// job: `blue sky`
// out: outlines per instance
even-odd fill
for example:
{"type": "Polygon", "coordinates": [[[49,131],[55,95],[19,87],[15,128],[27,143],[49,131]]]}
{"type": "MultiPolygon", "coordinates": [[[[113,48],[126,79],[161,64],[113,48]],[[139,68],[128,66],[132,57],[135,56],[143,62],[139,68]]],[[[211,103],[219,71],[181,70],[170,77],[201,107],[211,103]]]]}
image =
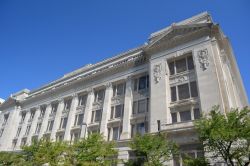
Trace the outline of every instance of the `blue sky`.
{"type": "Polygon", "coordinates": [[[250,41],[250,0],[235,1],[224,0],[197,0],[183,1],[175,0],[171,1],[161,0],[128,0],[124,1],[112,0],[99,1],[95,0],[41,0],[0,0],[0,70],[1,74],[0,79],[0,97],[5,99],[12,93],[14,93],[24,88],[35,89],[43,85],[63,76],[65,74],[83,66],[89,63],[95,63],[102,60],[142,44],[146,41],[150,34],[171,24],[192,16],[204,11],[208,11],[212,16],[214,21],[220,24],[225,34],[230,38],[236,57],[248,96],[250,96],[250,41]]]}

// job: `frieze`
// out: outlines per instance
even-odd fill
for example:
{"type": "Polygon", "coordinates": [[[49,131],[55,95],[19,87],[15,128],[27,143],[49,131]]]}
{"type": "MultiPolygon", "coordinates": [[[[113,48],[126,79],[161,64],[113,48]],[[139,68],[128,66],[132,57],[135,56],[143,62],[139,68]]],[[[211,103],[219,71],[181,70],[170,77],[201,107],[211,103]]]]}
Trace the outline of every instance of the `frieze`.
{"type": "Polygon", "coordinates": [[[197,54],[198,56],[198,60],[200,64],[200,68],[204,71],[208,68],[209,64],[208,53],[208,49],[202,49],[204,50],[199,50],[197,54]]]}

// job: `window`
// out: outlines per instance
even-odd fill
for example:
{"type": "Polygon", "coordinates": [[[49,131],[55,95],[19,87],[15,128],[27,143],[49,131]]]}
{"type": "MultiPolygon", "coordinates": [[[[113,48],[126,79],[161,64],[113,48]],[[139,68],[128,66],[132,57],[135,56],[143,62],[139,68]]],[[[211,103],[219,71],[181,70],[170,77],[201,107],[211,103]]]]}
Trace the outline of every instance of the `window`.
{"type": "Polygon", "coordinates": [[[94,123],[92,122],[97,122],[101,121],[102,115],[102,110],[95,110],[97,111],[92,111],[91,122],[94,123]]]}
{"type": "Polygon", "coordinates": [[[176,123],[177,121],[177,113],[171,113],[172,121],[172,123],[176,123]]]}
{"type": "Polygon", "coordinates": [[[9,117],[9,113],[4,115],[4,120],[3,124],[6,124],[9,117]]]}
{"type": "Polygon", "coordinates": [[[113,85],[113,97],[117,96],[121,96],[125,94],[125,83],[119,83],[121,84],[113,85]]]}
{"type": "Polygon", "coordinates": [[[13,140],[12,145],[13,150],[15,148],[17,144],[17,140],[13,140]]]}
{"type": "Polygon", "coordinates": [[[189,70],[193,70],[194,68],[194,64],[192,55],[191,54],[193,53],[188,53],[188,56],[184,57],[185,58],[175,60],[168,63],[170,75],[174,75],[174,74],[183,72],[189,70]]]}
{"type": "Polygon", "coordinates": [[[44,105],[40,107],[40,117],[44,117],[46,109],[46,106],[44,105]]]}
{"type": "Polygon", "coordinates": [[[120,136],[122,132],[122,126],[118,127],[119,126],[116,127],[108,128],[108,141],[113,140],[119,140],[120,138],[120,136]]]}
{"type": "Polygon", "coordinates": [[[87,95],[80,95],[78,98],[78,106],[85,106],[86,104],[87,99],[87,95]]]}
{"type": "Polygon", "coordinates": [[[192,97],[197,97],[198,95],[197,87],[196,82],[197,81],[192,81],[194,82],[190,82],[191,98],[192,97]]]}
{"type": "Polygon", "coordinates": [[[33,120],[35,114],[35,110],[31,110],[30,119],[30,121],[33,120]]]}
{"type": "Polygon", "coordinates": [[[173,102],[177,100],[176,91],[176,87],[174,86],[175,87],[171,87],[171,101],[173,102]]]}
{"type": "Polygon", "coordinates": [[[101,110],[96,110],[95,118],[95,122],[101,121],[101,118],[102,114],[101,110]]]}
{"type": "Polygon", "coordinates": [[[26,115],[26,112],[22,112],[21,115],[21,119],[20,123],[23,123],[25,119],[26,115]]]}
{"type": "Polygon", "coordinates": [[[176,67],[176,72],[179,73],[183,72],[187,70],[186,61],[186,59],[179,59],[181,60],[177,60],[175,61],[176,67]]]}
{"type": "Polygon", "coordinates": [[[65,117],[61,118],[61,120],[59,129],[65,129],[67,124],[68,118],[69,117],[65,117]]]}
{"type": "Polygon", "coordinates": [[[177,86],[178,90],[178,97],[177,95],[177,91],[176,86],[174,86],[170,88],[171,92],[171,102],[177,101],[177,99],[180,100],[187,99],[191,97],[198,97],[198,94],[196,81],[193,81],[193,82],[182,84],[177,86]]]}
{"type": "Polygon", "coordinates": [[[137,134],[143,135],[148,132],[148,123],[146,122],[141,122],[143,123],[132,124],[131,127],[131,137],[133,137],[137,134]]]}
{"type": "Polygon", "coordinates": [[[143,99],[138,101],[134,101],[133,104],[133,114],[144,113],[148,111],[149,103],[149,99],[147,98],[148,99],[143,99]]]}
{"type": "Polygon", "coordinates": [[[71,106],[72,99],[68,99],[64,100],[64,110],[70,110],[71,106]]]}
{"type": "Polygon", "coordinates": [[[195,108],[194,111],[194,119],[199,119],[200,117],[200,112],[199,108],[195,108]]]}
{"type": "Polygon", "coordinates": [[[39,134],[40,132],[41,127],[42,123],[38,123],[36,127],[35,134],[39,134]]]}
{"type": "Polygon", "coordinates": [[[47,130],[48,132],[52,131],[53,126],[54,124],[54,120],[52,120],[48,122],[47,130]]]}
{"type": "Polygon", "coordinates": [[[23,138],[21,141],[21,146],[25,146],[27,142],[27,138],[23,138]]]}
{"type": "Polygon", "coordinates": [[[190,97],[188,83],[185,84],[179,85],[178,86],[178,92],[179,100],[186,99],[190,97]]]}
{"type": "Polygon", "coordinates": [[[124,105],[115,105],[117,106],[112,106],[111,109],[111,114],[110,119],[118,118],[122,118],[123,116],[124,109],[124,105]]]}
{"type": "Polygon", "coordinates": [[[19,137],[21,131],[21,127],[20,126],[17,130],[16,137],[19,137]]]}
{"type": "Polygon", "coordinates": [[[83,124],[83,122],[84,114],[77,114],[76,116],[75,114],[75,119],[74,126],[78,126],[83,124]]]}
{"type": "Polygon", "coordinates": [[[30,127],[32,126],[28,125],[26,129],[25,136],[27,136],[28,135],[30,131],[30,127]]]}
{"type": "Polygon", "coordinates": [[[71,142],[77,142],[80,138],[80,132],[75,132],[71,133],[71,142]]]}
{"type": "Polygon", "coordinates": [[[104,99],[105,93],[104,89],[100,90],[99,90],[95,92],[95,102],[102,102],[104,99]]]}
{"type": "Polygon", "coordinates": [[[56,135],[56,140],[59,141],[63,141],[64,137],[64,133],[61,133],[56,135]]]}
{"type": "Polygon", "coordinates": [[[185,111],[180,112],[180,118],[181,122],[186,121],[192,120],[191,119],[191,111],[189,110],[185,111]]]}
{"type": "Polygon", "coordinates": [[[149,75],[147,75],[134,79],[133,83],[134,81],[134,91],[138,91],[148,89],[149,87],[149,75]]]}
{"type": "Polygon", "coordinates": [[[192,55],[187,57],[188,69],[190,70],[194,69],[194,66],[193,59],[192,55]]]}
{"type": "Polygon", "coordinates": [[[4,129],[1,129],[0,132],[0,136],[1,138],[4,131],[4,129]]]}
{"type": "Polygon", "coordinates": [[[57,111],[58,105],[58,103],[53,103],[52,106],[51,114],[55,115],[57,111]]]}

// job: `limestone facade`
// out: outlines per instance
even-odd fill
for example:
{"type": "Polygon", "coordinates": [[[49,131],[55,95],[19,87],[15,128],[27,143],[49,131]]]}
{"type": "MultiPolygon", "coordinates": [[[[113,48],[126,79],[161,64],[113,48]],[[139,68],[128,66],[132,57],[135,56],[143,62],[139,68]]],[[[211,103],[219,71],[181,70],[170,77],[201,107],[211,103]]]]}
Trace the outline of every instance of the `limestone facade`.
{"type": "MultiPolygon", "coordinates": [[[[214,105],[220,105],[221,111],[230,111],[230,108],[243,107],[248,105],[248,101],[234,55],[228,39],[223,33],[218,24],[214,23],[208,13],[204,12],[151,34],[146,44],[93,65],[89,64],[58,79],[38,89],[31,91],[26,89],[10,96],[0,107],[0,151],[13,151],[20,150],[21,145],[30,144],[33,139],[39,139],[43,137],[53,140],[62,140],[73,141],[85,137],[89,134],[99,132],[103,134],[106,140],[117,140],[119,147],[119,159],[126,159],[133,158],[131,151],[127,146],[127,142],[137,133],[152,133],[160,131],[167,131],[171,138],[178,143],[183,151],[191,153],[195,156],[203,155],[201,151],[197,150],[198,140],[194,130],[193,120],[198,119],[201,113],[207,113],[214,105]]],[[[171,165],[179,165],[178,158],[170,162],[171,165]]]]}

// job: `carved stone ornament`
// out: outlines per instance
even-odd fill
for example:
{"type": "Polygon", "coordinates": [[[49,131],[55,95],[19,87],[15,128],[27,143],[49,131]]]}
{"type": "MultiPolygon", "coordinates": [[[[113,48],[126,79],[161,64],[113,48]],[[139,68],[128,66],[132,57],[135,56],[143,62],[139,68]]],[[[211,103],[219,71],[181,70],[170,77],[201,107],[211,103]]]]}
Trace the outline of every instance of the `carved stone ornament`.
{"type": "Polygon", "coordinates": [[[158,83],[161,79],[162,65],[160,64],[156,64],[158,65],[154,65],[153,72],[154,79],[155,83],[158,83]]]}
{"type": "Polygon", "coordinates": [[[206,49],[202,49],[204,50],[199,50],[198,53],[198,60],[200,64],[200,67],[203,71],[207,69],[209,65],[208,54],[208,50],[206,49]]]}

